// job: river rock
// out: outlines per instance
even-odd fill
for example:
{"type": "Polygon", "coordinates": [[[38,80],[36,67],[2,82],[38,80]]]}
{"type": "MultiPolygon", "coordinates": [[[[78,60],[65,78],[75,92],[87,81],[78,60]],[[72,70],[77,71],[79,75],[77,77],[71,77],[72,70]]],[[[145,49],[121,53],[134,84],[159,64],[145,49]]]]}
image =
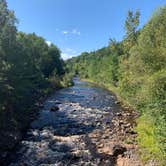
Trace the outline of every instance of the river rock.
{"type": "Polygon", "coordinates": [[[114,145],[113,149],[112,150],[113,156],[117,156],[121,154],[124,154],[125,151],[127,151],[126,147],[124,147],[120,145],[114,145]]]}
{"type": "Polygon", "coordinates": [[[131,124],[129,123],[125,124],[122,126],[125,128],[130,128],[131,126],[131,124]]]}
{"type": "Polygon", "coordinates": [[[137,132],[133,130],[127,130],[126,133],[128,133],[132,135],[138,134],[137,133],[137,132]]]}
{"type": "Polygon", "coordinates": [[[115,104],[120,104],[120,101],[115,101],[115,104]]]}
{"type": "Polygon", "coordinates": [[[54,111],[52,112],[57,111],[59,110],[59,107],[57,106],[52,106],[50,110],[50,111],[54,111]]]}
{"type": "Polygon", "coordinates": [[[117,116],[122,116],[122,113],[121,112],[117,112],[116,115],[117,116]]]}

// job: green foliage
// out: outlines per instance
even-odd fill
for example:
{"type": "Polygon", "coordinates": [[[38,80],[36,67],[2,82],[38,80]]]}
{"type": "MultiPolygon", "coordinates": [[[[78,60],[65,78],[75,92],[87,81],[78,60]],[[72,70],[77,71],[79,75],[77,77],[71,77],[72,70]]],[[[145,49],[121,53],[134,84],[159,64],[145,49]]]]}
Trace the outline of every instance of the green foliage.
{"type": "Polygon", "coordinates": [[[165,94],[166,90],[166,71],[164,68],[163,70],[156,72],[146,80],[144,87],[145,90],[146,88],[146,91],[144,92],[147,98],[148,103],[151,103],[166,104],[166,92],[165,94]]]}
{"type": "Polygon", "coordinates": [[[36,108],[35,105],[37,101],[41,96],[45,95],[50,92],[51,88],[58,88],[60,85],[60,78],[64,72],[63,65],[63,61],[60,56],[60,52],[58,48],[54,45],[48,46],[45,39],[34,34],[26,34],[22,32],[17,32],[16,23],[17,21],[12,11],[8,10],[6,0],[0,0],[0,66],[0,150],[11,149],[20,138],[20,131],[26,127],[30,121],[30,117],[35,114],[33,110],[36,108]],[[54,80],[54,85],[53,82],[53,78],[54,80]]]}
{"type": "Polygon", "coordinates": [[[128,15],[125,21],[125,27],[126,33],[125,38],[122,42],[123,46],[123,51],[125,56],[127,57],[129,56],[129,52],[132,47],[137,43],[137,39],[139,34],[139,30],[138,32],[137,30],[139,23],[140,12],[138,11],[137,10],[134,14],[133,12],[129,10],[128,13],[128,15]]]}
{"type": "Polygon", "coordinates": [[[143,28],[140,32],[137,40],[137,44],[130,49],[129,54],[129,58],[123,61],[121,65],[122,78],[119,83],[121,90],[123,96],[124,96],[144,114],[138,122],[138,131],[139,135],[138,137],[139,143],[145,153],[143,153],[144,159],[155,158],[164,162],[164,157],[166,153],[166,144],[165,146],[166,138],[166,108],[166,67],[165,69],[166,63],[166,26],[165,22],[166,16],[166,7],[163,7],[154,15],[143,28]],[[144,117],[149,118],[148,123],[146,118],[144,117]],[[149,135],[147,131],[149,131],[149,135]]]}
{"type": "Polygon", "coordinates": [[[156,125],[154,121],[153,122],[153,117],[152,117],[148,115],[144,115],[140,118],[139,118],[137,127],[136,129],[139,134],[137,138],[137,140],[142,149],[141,150],[142,155],[141,156],[144,162],[145,161],[156,158],[155,159],[159,161],[160,161],[161,164],[164,163],[164,159],[165,153],[164,155],[161,146],[159,142],[157,133],[158,129],[157,130],[156,125]]]}
{"type": "Polygon", "coordinates": [[[74,85],[73,78],[73,74],[69,73],[66,73],[63,77],[62,81],[61,82],[62,87],[66,87],[73,86],[74,85]]]}
{"type": "Polygon", "coordinates": [[[124,40],[117,42],[111,38],[108,46],[93,52],[82,54],[78,57],[68,60],[67,65],[69,70],[83,78],[90,79],[96,83],[104,85],[107,87],[116,87],[123,98],[127,101],[135,108],[140,111],[141,115],[138,121],[137,132],[138,130],[138,143],[142,149],[142,155],[144,160],[152,159],[157,160],[159,165],[164,165],[166,154],[166,82],[166,18],[166,7],[164,6],[154,13],[150,20],[147,22],[141,30],[137,30],[139,23],[139,18],[140,14],[137,10],[135,13],[129,11],[125,22],[126,34],[124,40]]]}
{"type": "Polygon", "coordinates": [[[128,13],[128,15],[126,19],[125,24],[126,34],[127,38],[130,38],[133,42],[136,41],[137,38],[136,33],[137,28],[139,24],[139,22],[140,12],[138,11],[137,10],[134,14],[133,12],[129,10],[128,13]]]}
{"type": "Polygon", "coordinates": [[[82,53],[79,57],[68,60],[67,65],[68,70],[75,74],[79,74],[82,78],[91,78],[96,81],[98,82],[98,81],[102,80],[102,83],[111,83],[115,85],[118,81],[119,59],[119,53],[121,53],[121,46],[118,42],[111,40],[109,46],[101,49],[94,52],[86,53],[82,53]]]}

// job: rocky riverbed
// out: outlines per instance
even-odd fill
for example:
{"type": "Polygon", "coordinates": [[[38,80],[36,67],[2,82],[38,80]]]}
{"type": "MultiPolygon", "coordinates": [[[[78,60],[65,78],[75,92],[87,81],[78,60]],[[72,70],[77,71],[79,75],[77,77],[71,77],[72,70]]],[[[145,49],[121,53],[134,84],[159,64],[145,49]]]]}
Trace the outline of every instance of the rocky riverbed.
{"type": "Polygon", "coordinates": [[[76,79],[73,87],[60,90],[50,97],[44,104],[39,116],[31,125],[24,138],[18,147],[15,153],[13,153],[12,160],[9,165],[12,166],[113,166],[117,165],[122,166],[137,166],[142,165],[138,161],[137,156],[135,152],[136,148],[135,138],[136,134],[133,129],[134,119],[137,115],[132,111],[129,108],[123,109],[117,101],[114,95],[107,91],[76,79]]]}

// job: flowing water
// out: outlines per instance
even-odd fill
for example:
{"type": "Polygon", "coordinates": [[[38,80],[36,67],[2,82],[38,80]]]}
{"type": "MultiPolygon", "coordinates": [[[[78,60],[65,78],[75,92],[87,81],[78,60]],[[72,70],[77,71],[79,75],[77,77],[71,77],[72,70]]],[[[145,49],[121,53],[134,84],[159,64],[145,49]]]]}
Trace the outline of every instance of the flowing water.
{"type": "MultiPolygon", "coordinates": [[[[100,88],[88,83],[80,81],[76,78],[74,80],[75,85],[71,87],[59,90],[45,101],[43,109],[41,110],[38,118],[32,123],[30,128],[27,132],[24,138],[18,147],[16,153],[14,160],[8,165],[13,166],[61,166],[92,165],[110,165],[114,165],[112,158],[107,155],[106,158],[100,155],[97,148],[97,144],[102,138],[102,131],[107,130],[111,130],[111,121],[113,114],[121,109],[118,105],[115,104],[115,96],[106,90],[100,88]],[[51,108],[56,107],[57,108],[51,111],[51,108]]],[[[107,136],[109,138],[109,132],[107,136]]]]}

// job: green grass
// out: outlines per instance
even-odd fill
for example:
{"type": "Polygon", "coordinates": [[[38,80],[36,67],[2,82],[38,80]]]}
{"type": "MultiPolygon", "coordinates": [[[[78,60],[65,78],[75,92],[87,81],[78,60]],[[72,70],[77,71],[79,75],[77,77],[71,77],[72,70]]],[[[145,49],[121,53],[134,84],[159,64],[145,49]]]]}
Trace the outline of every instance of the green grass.
{"type": "Polygon", "coordinates": [[[161,149],[158,138],[156,132],[157,134],[157,128],[154,121],[153,120],[149,115],[143,115],[137,120],[137,124],[136,131],[138,132],[138,136],[137,138],[138,144],[140,148],[140,154],[142,161],[146,162],[145,163],[149,160],[154,160],[158,161],[158,165],[163,166],[165,166],[166,164],[164,152],[161,149]]]}

